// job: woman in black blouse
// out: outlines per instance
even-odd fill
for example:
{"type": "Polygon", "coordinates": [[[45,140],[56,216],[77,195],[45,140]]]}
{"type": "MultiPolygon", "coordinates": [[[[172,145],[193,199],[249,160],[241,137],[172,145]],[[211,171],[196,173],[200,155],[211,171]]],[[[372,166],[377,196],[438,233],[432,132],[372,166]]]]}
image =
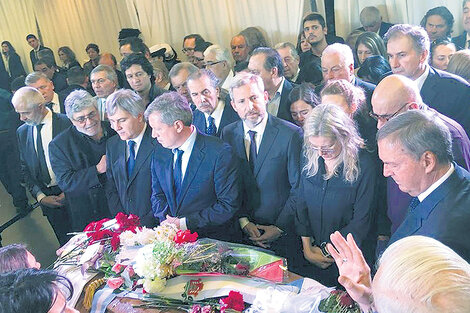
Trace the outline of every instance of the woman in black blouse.
{"type": "Polygon", "coordinates": [[[4,63],[5,68],[9,75],[10,81],[12,81],[16,78],[20,76],[26,76],[26,73],[22,64],[21,60],[19,56],[16,52],[14,48],[9,41],[3,41],[1,44],[2,52],[2,56],[4,63]]]}
{"type": "Polygon", "coordinates": [[[66,71],[71,68],[76,66],[81,67],[81,66],[77,60],[76,61],[76,57],[75,53],[71,50],[71,48],[67,46],[63,46],[58,49],[58,54],[60,59],[63,63],[63,69],[66,71]]]}
{"type": "Polygon", "coordinates": [[[321,104],[312,110],[304,125],[304,155],[301,181],[297,196],[296,228],[298,233],[302,238],[303,253],[306,260],[312,264],[303,274],[311,277],[326,285],[336,285],[338,274],[337,267],[333,265],[334,260],[328,256],[325,247],[331,233],[339,231],[344,235],[352,233],[360,248],[368,236],[372,223],[375,204],[375,187],[377,175],[377,167],[375,158],[364,149],[364,141],[359,135],[355,124],[348,115],[341,110],[338,106],[329,104],[321,104]]]}

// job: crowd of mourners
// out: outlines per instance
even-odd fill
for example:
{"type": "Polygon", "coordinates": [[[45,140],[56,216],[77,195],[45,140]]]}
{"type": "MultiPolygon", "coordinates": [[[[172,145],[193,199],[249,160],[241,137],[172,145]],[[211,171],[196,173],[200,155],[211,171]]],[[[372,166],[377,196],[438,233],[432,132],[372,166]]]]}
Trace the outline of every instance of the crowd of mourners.
{"type": "MultiPolygon", "coordinates": [[[[34,72],[27,74],[11,43],[3,41],[0,63],[0,177],[20,215],[27,215],[32,210],[26,191],[38,202],[61,246],[70,239],[70,233],[82,231],[88,223],[123,212],[138,215],[143,226],[152,227],[166,222],[210,238],[262,247],[287,259],[290,270],[328,286],[343,285],[364,312],[470,312],[470,241],[467,236],[470,219],[470,66],[470,0],[463,0],[463,35],[451,37],[454,21],[453,14],[444,6],[429,9],[419,25],[386,23],[376,7],[364,7],[359,15],[362,26],[343,39],[328,32],[323,15],[311,12],[304,17],[297,43],[282,42],[270,47],[262,30],[250,26],[231,38],[229,49],[205,40],[199,33],[184,36],[182,49],[187,61],[181,62],[175,49],[168,44],[146,45],[137,29],[123,29],[119,34],[121,61],[92,42],[85,48],[90,60],[81,66],[69,46],[58,48],[59,65],[52,50],[42,45],[34,34],[27,35],[34,72]]],[[[0,312],[73,312],[65,303],[73,288],[68,280],[54,272],[37,270],[41,266],[23,244],[13,244],[0,250],[0,312]]]]}

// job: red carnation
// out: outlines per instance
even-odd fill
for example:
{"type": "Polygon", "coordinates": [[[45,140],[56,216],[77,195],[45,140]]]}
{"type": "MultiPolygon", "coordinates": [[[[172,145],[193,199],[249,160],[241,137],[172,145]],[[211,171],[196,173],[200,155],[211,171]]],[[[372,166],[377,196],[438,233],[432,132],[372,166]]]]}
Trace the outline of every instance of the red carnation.
{"type": "Polygon", "coordinates": [[[111,242],[112,250],[115,251],[119,248],[120,244],[120,242],[119,233],[113,233],[112,235],[111,242]]]}
{"type": "Polygon", "coordinates": [[[131,214],[127,215],[121,212],[120,212],[115,217],[116,221],[119,226],[118,232],[123,232],[127,230],[129,230],[135,233],[135,229],[140,225],[140,221],[139,217],[133,214],[131,214]]]}
{"type": "Polygon", "coordinates": [[[349,295],[348,293],[345,293],[341,295],[339,300],[340,304],[344,307],[349,307],[353,305],[354,303],[352,299],[349,295]]]}
{"type": "Polygon", "coordinates": [[[234,291],[230,291],[229,294],[230,295],[226,298],[220,299],[219,303],[221,304],[221,308],[220,309],[221,313],[226,313],[224,312],[228,309],[232,309],[240,312],[244,310],[245,307],[242,294],[238,292],[234,291]]]}
{"type": "Polygon", "coordinates": [[[180,244],[192,242],[194,242],[197,240],[198,236],[197,232],[191,233],[190,230],[184,230],[186,231],[180,230],[178,230],[178,231],[173,239],[175,243],[180,244]]]}

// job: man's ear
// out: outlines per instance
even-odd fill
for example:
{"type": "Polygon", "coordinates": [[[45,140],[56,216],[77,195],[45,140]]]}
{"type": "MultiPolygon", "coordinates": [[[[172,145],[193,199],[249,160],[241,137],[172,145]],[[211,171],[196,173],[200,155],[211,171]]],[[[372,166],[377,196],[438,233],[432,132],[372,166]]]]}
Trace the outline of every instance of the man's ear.
{"type": "Polygon", "coordinates": [[[433,152],[429,151],[425,151],[421,157],[420,162],[424,167],[426,175],[427,174],[428,174],[435,170],[438,163],[437,157],[433,152]]]}

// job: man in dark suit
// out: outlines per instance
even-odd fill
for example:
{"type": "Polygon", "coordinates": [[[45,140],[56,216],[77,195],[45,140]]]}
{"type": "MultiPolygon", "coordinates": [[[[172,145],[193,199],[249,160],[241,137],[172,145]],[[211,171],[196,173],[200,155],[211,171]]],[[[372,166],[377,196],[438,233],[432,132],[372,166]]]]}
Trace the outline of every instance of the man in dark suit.
{"type": "Polygon", "coordinates": [[[34,67],[34,71],[41,72],[46,75],[48,79],[49,79],[53,82],[56,93],[68,87],[66,76],[58,71],[53,59],[48,57],[44,57],[36,61],[34,67]]]}
{"type": "Polygon", "coordinates": [[[248,69],[253,73],[260,76],[263,80],[264,88],[268,95],[269,100],[267,106],[267,112],[274,116],[288,121],[294,124],[290,111],[291,102],[289,98],[290,91],[293,89],[293,85],[284,76],[284,69],[281,58],[278,52],[271,48],[261,47],[254,50],[249,60],[248,69]]]}
{"type": "Polygon", "coordinates": [[[98,109],[99,114],[102,121],[107,120],[106,103],[107,97],[117,90],[119,88],[118,79],[115,71],[112,67],[102,64],[100,64],[91,71],[90,77],[91,85],[93,89],[96,94],[98,109]]]}
{"type": "Polygon", "coordinates": [[[29,45],[33,48],[30,52],[30,58],[33,69],[35,65],[39,58],[38,55],[38,51],[43,50],[48,50],[53,54],[52,50],[48,47],[42,46],[37,38],[34,34],[29,34],[25,37],[29,45]]]}
{"type": "MultiPolygon", "coordinates": [[[[65,99],[69,94],[75,90],[87,90],[88,84],[88,77],[83,69],[78,66],[68,68],[67,73],[67,81],[68,87],[58,93],[59,101],[61,107],[64,108],[65,99]]],[[[64,111],[65,113],[65,108],[64,111]]]]}
{"type": "Polygon", "coordinates": [[[377,8],[373,6],[363,8],[360,14],[360,21],[363,26],[359,30],[370,32],[375,32],[382,38],[388,30],[393,24],[382,21],[382,17],[380,12],[377,8]]]}
{"type": "Polygon", "coordinates": [[[457,49],[457,50],[468,49],[470,48],[470,0],[464,0],[463,3],[463,29],[464,29],[463,33],[459,36],[454,37],[453,36],[452,41],[455,45],[457,49]]]}
{"type": "Polygon", "coordinates": [[[33,87],[40,91],[42,95],[46,101],[46,106],[56,113],[60,113],[65,114],[65,107],[60,104],[59,97],[55,92],[55,87],[52,81],[44,74],[40,72],[31,72],[25,79],[25,84],[28,86],[33,87]]]}
{"type": "MultiPolygon", "coordinates": [[[[453,159],[460,166],[468,170],[470,167],[470,140],[461,125],[424,104],[415,83],[409,79],[401,75],[392,75],[383,79],[378,85],[375,90],[372,98],[373,110],[372,114],[378,121],[377,126],[380,130],[390,119],[403,112],[410,110],[421,110],[434,113],[436,118],[443,122],[448,128],[451,134],[453,159]]],[[[387,209],[386,214],[391,223],[391,227],[384,217],[380,216],[379,226],[379,240],[387,241],[391,233],[393,234],[403,221],[407,212],[408,207],[412,197],[406,193],[399,190],[398,186],[390,176],[386,182],[386,204],[387,209]]]]}
{"type": "Polygon", "coordinates": [[[55,113],[46,107],[44,98],[37,89],[30,87],[23,87],[18,89],[13,97],[12,102],[21,120],[26,123],[19,127],[17,131],[18,143],[21,161],[21,165],[25,183],[31,194],[41,205],[44,214],[50,223],[57,237],[60,244],[65,244],[68,239],[66,234],[70,231],[70,221],[67,209],[65,203],[65,197],[63,192],[57,184],[57,179],[55,174],[52,169],[49,154],[49,143],[63,131],[70,126],[70,122],[64,115],[55,113]]]}
{"type": "Polygon", "coordinates": [[[105,191],[106,179],[106,143],[108,138],[115,134],[106,122],[101,122],[97,111],[96,100],[84,90],[76,90],[69,95],[65,102],[67,115],[73,125],[65,130],[50,142],[49,149],[52,169],[56,175],[59,187],[64,191],[70,212],[69,213],[72,222],[71,231],[81,231],[90,222],[110,216],[107,204],[105,191]]]}
{"type": "Polygon", "coordinates": [[[415,81],[418,86],[422,98],[425,103],[436,110],[458,122],[465,130],[468,134],[470,131],[470,112],[468,108],[470,105],[470,85],[461,78],[455,75],[432,68],[428,63],[430,48],[430,43],[428,35],[424,29],[418,26],[399,24],[393,26],[387,33],[384,40],[386,42],[390,65],[394,74],[401,74],[415,81]]]}
{"type": "Polygon", "coordinates": [[[171,88],[186,98],[193,112],[197,107],[192,103],[192,99],[188,88],[187,87],[187,79],[190,75],[199,69],[191,63],[187,62],[182,62],[174,65],[171,69],[169,73],[169,77],[171,84],[171,88]]]}
{"type": "Polygon", "coordinates": [[[233,123],[225,128],[222,135],[223,140],[231,145],[239,161],[243,188],[242,209],[239,215],[240,227],[247,236],[251,243],[274,250],[278,254],[293,260],[299,255],[298,251],[300,244],[296,239],[293,227],[294,217],[293,207],[294,189],[298,186],[300,174],[300,155],[302,147],[302,133],[300,128],[267,113],[268,94],[264,89],[262,79],[256,75],[244,73],[236,76],[231,86],[232,105],[240,117],[240,121],[233,123]]]}
{"type": "Polygon", "coordinates": [[[113,129],[117,132],[118,136],[114,136],[108,140],[106,149],[107,175],[106,191],[109,209],[113,216],[120,212],[128,214],[132,213],[140,217],[141,224],[150,228],[157,224],[151,209],[151,173],[150,169],[152,154],[156,144],[151,135],[151,128],[145,123],[144,116],[145,106],[141,98],[133,91],[126,89],[120,89],[109,96],[106,103],[109,121],[113,129]]]}
{"type": "Polygon", "coordinates": [[[302,70],[299,66],[300,60],[296,47],[292,43],[288,42],[284,42],[276,45],[275,48],[280,55],[284,68],[284,77],[294,84],[300,84],[304,82],[316,83],[322,80],[322,75],[321,70],[315,67],[303,67],[302,70]]]}
{"type": "Polygon", "coordinates": [[[239,229],[236,225],[235,217],[240,207],[239,178],[237,165],[230,146],[222,142],[219,138],[203,135],[192,124],[192,112],[186,99],[182,96],[174,92],[169,92],[157,98],[146,110],[145,116],[153,130],[152,135],[165,149],[156,149],[153,155],[152,166],[152,209],[155,217],[161,222],[172,223],[181,229],[195,231],[202,237],[209,237],[229,241],[239,241],[239,229]]]}
{"type": "Polygon", "coordinates": [[[219,81],[213,72],[209,70],[200,70],[188,76],[187,85],[193,102],[197,108],[193,113],[193,125],[201,132],[210,135],[220,137],[223,128],[233,122],[240,120],[237,114],[233,109],[230,103],[229,95],[218,87],[219,81]]]}
{"type": "Polygon", "coordinates": [[[437,118],[435,114],[421,110],[411,110],[398,115],[386,123],[378,132],[377,137],[379,149],[379,155],[384,164],[384,176],[393,178],[401,190],[413,197],[406,216],[403,222],[392,236],[389,244],[407,236],[420,235],[432,237],[440,241],[455,251],[465,259],[470,261],[470,243],[465,235],[470,221],[470,174],[464,169],[453,162],[451,137],[448,129],[444,123],[437,118]]]}

